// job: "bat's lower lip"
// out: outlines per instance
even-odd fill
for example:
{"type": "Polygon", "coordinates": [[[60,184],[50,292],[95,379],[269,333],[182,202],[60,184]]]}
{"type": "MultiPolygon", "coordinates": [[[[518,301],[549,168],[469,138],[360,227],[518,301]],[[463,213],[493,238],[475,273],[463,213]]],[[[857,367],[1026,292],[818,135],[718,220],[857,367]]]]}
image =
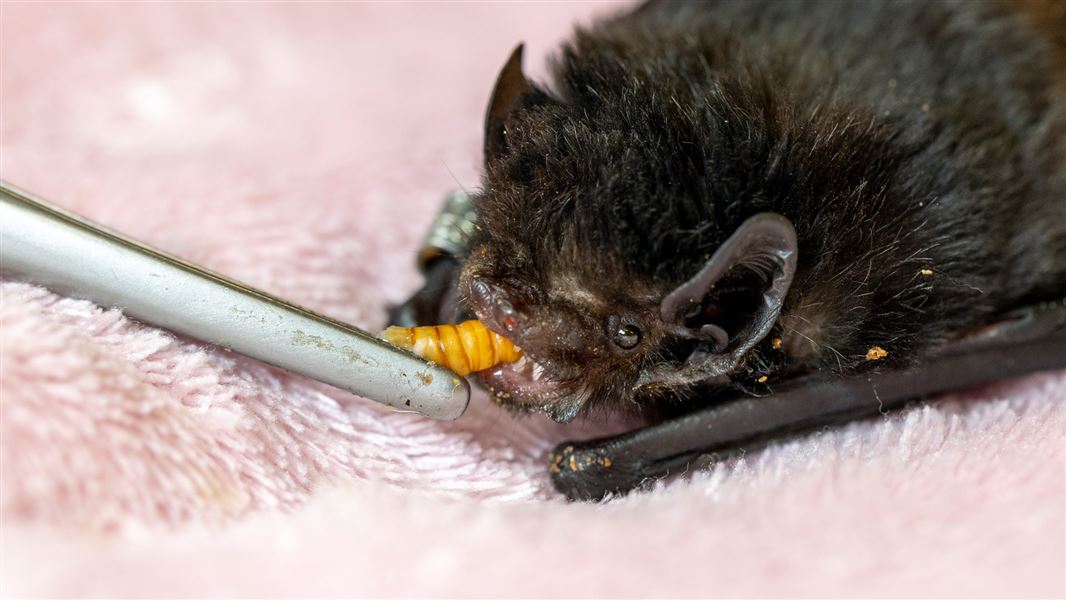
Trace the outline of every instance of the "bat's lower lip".
{"type": "Polygon", "coordinates": [[[550,378],[543,366],[526,357],[514,363],[502,365],[477,373],[476,378],[498,400],[524,404],[529,403],[541,404],[559,395],[560,390],[558,382],[550,378]]]}

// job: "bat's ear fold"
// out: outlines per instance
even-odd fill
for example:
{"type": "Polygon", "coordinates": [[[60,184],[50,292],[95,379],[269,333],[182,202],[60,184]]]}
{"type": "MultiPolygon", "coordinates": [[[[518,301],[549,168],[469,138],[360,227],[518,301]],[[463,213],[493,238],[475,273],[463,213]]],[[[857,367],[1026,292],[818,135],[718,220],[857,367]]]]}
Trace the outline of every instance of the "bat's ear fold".
{"type": "Polygon", "coordinates": [[[715,252],[696,275],[676,288],[665,297],[660,305],[661,315],[668,334],[681,338],[699,341],[701,349],[688,358],[688,366],[701,371],[703,376],[724,374],[708,372],[733,368],[744,354],[769,333],[779,315],[795,271],[798,251],[795,231],[790,221],[777,213],[761,213],[747,219],[715,252]]]}
{"type": "Polygon", "coordinates": [[[485,117],[485,132],[484,147],[486,163],[503,153],[507,146],[506,122],[511,113],[521,106],[524,100],[538,91],[525,75],[522,69],[522,59],[524,44],[519,44],[514,50],[498,76],[485,117]]]}

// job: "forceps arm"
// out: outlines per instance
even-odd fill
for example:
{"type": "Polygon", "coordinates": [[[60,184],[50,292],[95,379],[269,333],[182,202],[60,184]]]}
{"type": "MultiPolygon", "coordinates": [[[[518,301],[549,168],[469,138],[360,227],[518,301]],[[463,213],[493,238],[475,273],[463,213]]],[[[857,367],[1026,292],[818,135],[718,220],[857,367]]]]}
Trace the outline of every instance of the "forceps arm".
{"type": "Polygon", "coordinates": [[[417,412],[430,418],[450,420],[458,418],[466,409],[470,392],[468,383],[453,372],[394,347],[360,329],[320,315],[123,236],[49,204],[4,182],[0,184],[0,269],[5,275],[27,280],[59,292],[123,310],[128,316],[207,342],[317,380],[398,409],[417,412]]]}

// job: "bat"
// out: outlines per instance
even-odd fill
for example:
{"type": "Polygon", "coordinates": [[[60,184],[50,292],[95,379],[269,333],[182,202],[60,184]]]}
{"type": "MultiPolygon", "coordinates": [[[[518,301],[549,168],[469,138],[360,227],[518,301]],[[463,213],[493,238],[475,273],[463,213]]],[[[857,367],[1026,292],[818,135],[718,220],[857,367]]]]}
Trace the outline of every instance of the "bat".
{"type": "Polygon", "coordinates": [[[426,285],[392,315],[400,325],[450,323],[473,317],[522,348],[527,360],[475,373],[496,402],[512,410],[539,412],[563,423],[595,410],[639,414],[649,425],[620,437],[559,445],[549,462],[555,486],[572,498],[597,499],[792,433],[880,412],[937,392],[1066,364],[1066,2],[795,2],[719,0],[699,3],[652,1],[579,30],[556,53],[549,82],[536,84],[523,75],[520,44],[498,76],[485,117],[483,187],[468,198],[464,242],[423,254],[426,285]]]}

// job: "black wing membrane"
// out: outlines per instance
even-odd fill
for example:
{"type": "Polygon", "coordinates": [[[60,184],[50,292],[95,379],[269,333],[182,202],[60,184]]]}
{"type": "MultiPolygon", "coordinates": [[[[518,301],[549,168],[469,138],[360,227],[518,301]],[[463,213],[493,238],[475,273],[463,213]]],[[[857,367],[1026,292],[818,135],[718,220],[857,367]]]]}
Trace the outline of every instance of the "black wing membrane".
{"type": "MultiPolygon", "coordinates": [[[[425,279],[424,286],[401,305],[391,307],[388,316],[389,326],[409,327],[459,322],[465,316],[457,295],[457,285],[461,264],[461,257],[468,250],[468,239],[475,227],[475,217],[471,197],[463,191],[457,190],[447,196],[438,214],[431,225],[418,255],[417,264],[425,279]]],[[[520,60],[520,46],[516,53],[520,60]]]]}
{"type": "Polygon", "coordinates": [[[612,494],[622,494],[667,476],[692,470],[744,452],[752,452],[774,441],[824,427],[884,414],[911,402],[947,392],[1040,371],[1066,368],[1066,298],[1014,311],[996,323],[936,349],[912,368],[842,377],[811,375],[781,384],[769,397],[737,397],[687,415],[616,436],[561,444],[553,451],[549,467],[555,488],[572,500],[598,500],[612,494]]]}
{"type": "Polygon", "coordinates": [[[403,303],[390,309],[388,317],[388,325],[392,326],[409,327],[459,322],[461,311],[456,294],[458,273],[460,266],[458,260],[451,256],[442,256],[435,259],[424,267],[423,272],[425,279],[425,285],[403,303]]]}

